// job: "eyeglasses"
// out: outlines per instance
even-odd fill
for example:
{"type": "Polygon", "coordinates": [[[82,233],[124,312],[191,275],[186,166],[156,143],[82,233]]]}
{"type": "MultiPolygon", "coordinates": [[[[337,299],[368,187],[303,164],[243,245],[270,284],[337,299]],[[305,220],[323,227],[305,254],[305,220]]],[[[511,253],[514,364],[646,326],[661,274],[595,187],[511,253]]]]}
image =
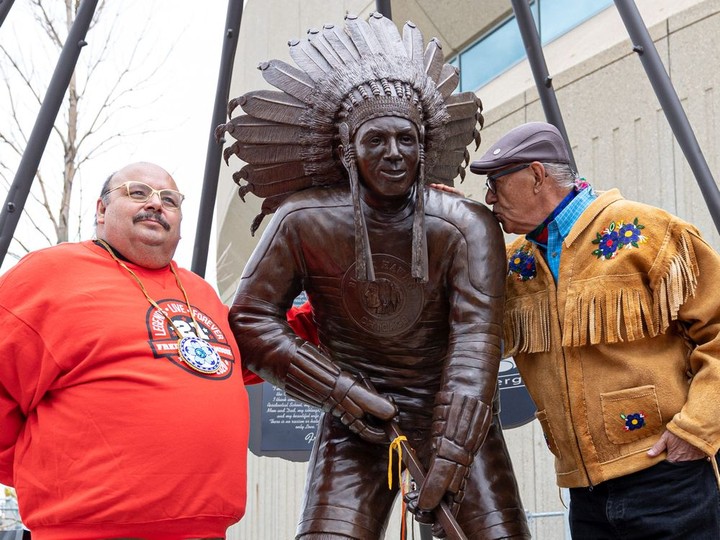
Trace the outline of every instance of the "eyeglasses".
{"type": "Polygon", "coordinates": [[[487,189],[494,194],[496,193],[496,183],[498,179],[502,177],[522,170],[531,166],[532,165],[528,163],[509,168],[497,173],[491,175],[487,175],[486,182],[485,184],[487,189]]]}
{"type": "Polygon", "coordinates": [[[163,189],[157,190],[142,182],[136,181],[128,181],[113,188],[107,191],[106,195],[125,186],[127,195],[130,199],[136,202],[143,203],[147,202],[153,195],[157,194],[163,208],[174,211],[179,209],[185,197],[185,196],[176,190],[168,189],[163,189]]]}

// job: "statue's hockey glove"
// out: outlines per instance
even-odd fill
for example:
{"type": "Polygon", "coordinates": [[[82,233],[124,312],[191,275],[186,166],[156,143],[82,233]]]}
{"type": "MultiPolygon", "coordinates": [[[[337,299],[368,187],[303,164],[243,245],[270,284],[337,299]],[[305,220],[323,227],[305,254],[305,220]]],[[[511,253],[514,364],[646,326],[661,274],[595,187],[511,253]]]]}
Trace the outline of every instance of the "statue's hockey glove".
{"type": "Polygon", "coordinates": [[[420,514],[432,512],[445,496],[454,511],[462,500],[466,480],[475,455],[483,443],[492,419],[492,408],[476,398],[449,392],[441,392],[437,397],[434,411],[432,455],[427,475],[419,490],[417,497],[408,497],[408,508],[414,513],[420,514]]]}
{"type": "Polygon", "coordinates": [[[341,370],[331,361],[316,349],[306,344],[298,349],[298,353],[289,366],[285,383],[285,391],[291,397],[320,408],[336,417],[352,431],[365,440],[375,443],[388,443],[384,429],[372,425],[368,415],[384,421],[390,420],[399,413],[394,403],[362,384],[358,376],[341,370]]]}

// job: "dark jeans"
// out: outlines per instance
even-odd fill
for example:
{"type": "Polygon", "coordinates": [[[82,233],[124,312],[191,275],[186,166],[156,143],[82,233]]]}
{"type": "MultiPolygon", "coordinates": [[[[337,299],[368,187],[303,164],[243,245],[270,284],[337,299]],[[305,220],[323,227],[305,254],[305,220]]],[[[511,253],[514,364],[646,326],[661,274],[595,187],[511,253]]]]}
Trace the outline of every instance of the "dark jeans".
{"type": "Polygon", "coordinates": [[[720,540],[720,494],[711,463],[705,459],[695,461],[674,463],[665,461],[645,470],[604,482],[592,488],[570,488],[570,527],[573,540],[608,540],[612,539],[633,540],[720,540]]]}

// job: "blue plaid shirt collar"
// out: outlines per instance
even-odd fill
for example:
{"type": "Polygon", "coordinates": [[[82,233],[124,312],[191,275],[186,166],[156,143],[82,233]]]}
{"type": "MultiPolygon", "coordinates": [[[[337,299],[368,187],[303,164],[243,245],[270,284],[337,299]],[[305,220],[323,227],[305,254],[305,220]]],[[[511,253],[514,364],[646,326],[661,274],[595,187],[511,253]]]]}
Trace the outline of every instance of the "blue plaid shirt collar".
{"type": "Polygon", "coordinates": [[[577,195],[555,219],[554,221],[557,226],[559,234],[563,240],[566,238],[573,226],[585,210],[597,197],[592,187],[588,186],[580,191],[577,195]]]}
{"type": "Polygon", "coordinates": [[[525,236],[528,240],[538,245],[556,282],[559,275],[560,257],[562,252],[563,242],[580,216],[594,200],[597,196],[590,185],[584,184],[578,192],[572,192],[563,200],[549,217],[550,221],[547,225],[547,244],[541,243],[532,237],[537,230],[525,236]]]}

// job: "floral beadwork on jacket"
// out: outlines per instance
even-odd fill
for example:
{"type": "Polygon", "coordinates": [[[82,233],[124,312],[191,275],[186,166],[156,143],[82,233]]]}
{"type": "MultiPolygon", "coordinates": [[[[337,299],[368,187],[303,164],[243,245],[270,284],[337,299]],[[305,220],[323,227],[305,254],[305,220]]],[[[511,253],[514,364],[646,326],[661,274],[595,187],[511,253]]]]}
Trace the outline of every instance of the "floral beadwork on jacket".
{"type": "Polygon", "coordinates": [[[645,416],[643,412],[638,412],[627,415],[621,414],[620,417],[625,421],[624,430],[627,431],[633,431],[640,428],[644,427],[645,423],[645,416]]]}
{"type": "Polygon", "coordinates": [[[518,281],[523,281],[531,280],[536,277],[536,266],[534,254],[528,247],[524,247],[517,250],[511,255],[508,261],[508,275],[510,276],[514,275],[518,281]]]}
{"type": "Polygon", "coordinates": [[[640,224],[636,217],[632,223],[627,223],[622,220],[616,221],[612,221],[609,226],[600,233],[596,233],[596,238],[591,242],[599,247],[592,252],[598,259],[605,260],[614,259],[620,249],[639,248],[639,245],[647,241],[647,237],[642,234],[641,230],[646,227],[640,224]]]}

